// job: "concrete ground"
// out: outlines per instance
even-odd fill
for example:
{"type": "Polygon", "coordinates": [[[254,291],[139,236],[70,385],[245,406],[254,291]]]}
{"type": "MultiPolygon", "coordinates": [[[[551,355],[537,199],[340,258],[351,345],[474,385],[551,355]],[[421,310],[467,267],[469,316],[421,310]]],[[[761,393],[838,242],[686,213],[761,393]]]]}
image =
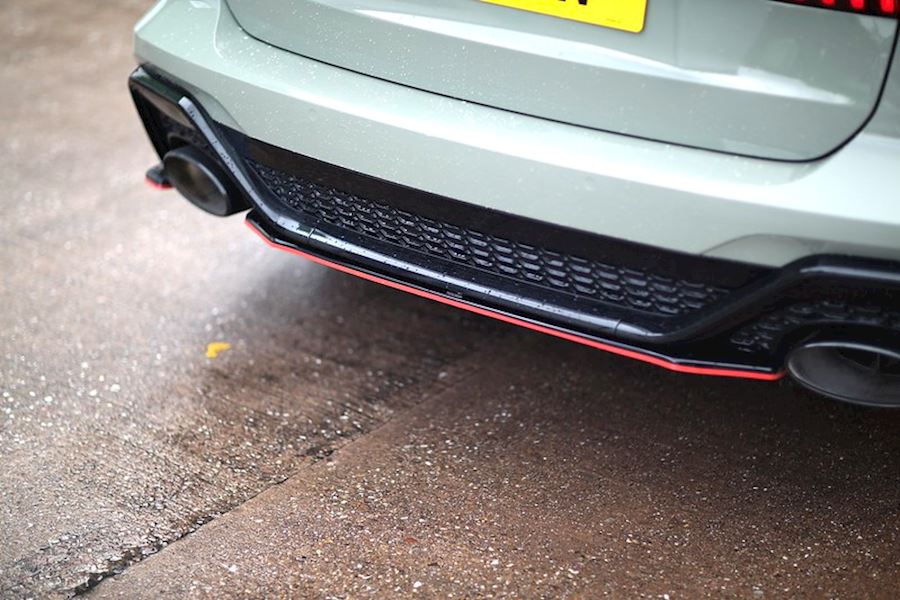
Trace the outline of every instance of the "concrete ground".
{"type": "Polygon", "coordinates": [[[126,94],[125,79],[131,68],[130,27],[149,3],[135,0],[7,0],[0,4],[0,208],[0,393],[0,597],[282,596],[640,596],[653,597],[740,596],[896,597],[900,581],[900,413],[853,409],[814,398],[789,386],[679,376],[439,306],[267,250],[236,218],[219,220],[205,216],[172,193],[157,193],[142,185],[142,171],[155,160],[126,94]],[[209,359],[207,344],[229,342],[231,349],[209,359]]]}

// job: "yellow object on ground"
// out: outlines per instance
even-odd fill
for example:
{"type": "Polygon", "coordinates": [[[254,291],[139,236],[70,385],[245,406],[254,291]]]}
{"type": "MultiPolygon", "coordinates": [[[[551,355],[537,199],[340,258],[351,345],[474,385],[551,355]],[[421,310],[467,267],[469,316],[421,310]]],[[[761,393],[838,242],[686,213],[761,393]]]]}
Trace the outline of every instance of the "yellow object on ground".
{"type": "Polygon", "coordinates": [[[216,358],[220,353],[231,349],[231,344],[224,342],[214,342],[209,344],[208,345],[206,355],[209,358],[216,358]]]}

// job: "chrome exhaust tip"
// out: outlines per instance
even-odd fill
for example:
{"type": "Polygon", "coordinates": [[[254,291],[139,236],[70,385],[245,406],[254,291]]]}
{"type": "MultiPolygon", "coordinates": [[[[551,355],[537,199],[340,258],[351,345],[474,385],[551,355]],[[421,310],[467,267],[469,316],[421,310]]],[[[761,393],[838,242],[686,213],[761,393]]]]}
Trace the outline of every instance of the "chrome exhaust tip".
{"type": "Polygon", "coordinates": [[[208,213],[218,216],[227,216],[241,212],[251,207],[220,165],[200,149],[192,146],[181,146],[165,154],[163,162],[166,179],[176,188],[178,192],[194,205],[208,213]]]}
{"type": "Polygon", "coordinates": [[[788,371],[796,382],[810,390],[827,397],[854,404],[876,407],[900,407],[900,350],[879,344],[841,341],[814,341],[799,346],[790,353],[787,360],[788,371]]]}

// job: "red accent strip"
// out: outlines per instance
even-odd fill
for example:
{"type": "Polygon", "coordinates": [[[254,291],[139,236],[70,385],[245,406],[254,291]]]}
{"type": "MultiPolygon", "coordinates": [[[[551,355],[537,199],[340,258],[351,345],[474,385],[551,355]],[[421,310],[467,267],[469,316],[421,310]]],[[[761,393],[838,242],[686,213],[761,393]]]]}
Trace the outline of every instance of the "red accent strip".
{"type": "Polygon", "coordinates": [[[157,182],[148,177],[145,177],[145,183],[149,186],[155,189],[160,191],[164,191],[172,189],[172,185],[162,184],[157,182]]]}
{"type": "Polygon", "coordinates": [[[648,363],[674,372],[702,375],[772,381],[780,379],[784,376],[784,372],[772,373],[683,365],[654,356],[604,343],[550,327],[541,325],[484,308],[448,298],[423,290],[386,279],[333,262],[271,240],[248,219],[245,224],[270,247],[296,255],[332,269],[414,295],[477,314],[584,345],[629,358],[648,363]]]}

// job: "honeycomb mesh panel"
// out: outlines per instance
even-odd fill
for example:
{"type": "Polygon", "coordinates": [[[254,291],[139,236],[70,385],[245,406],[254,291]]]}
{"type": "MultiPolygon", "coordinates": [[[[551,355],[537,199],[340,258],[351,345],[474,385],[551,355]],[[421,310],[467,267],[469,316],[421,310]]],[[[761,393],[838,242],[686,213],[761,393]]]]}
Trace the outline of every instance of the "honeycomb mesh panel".
{"type": "Polygon", "coordinates": [[[703,308],[729,292],[723,288],[660,276],[644,271],[612,265],[505,239],[416,215],[381,202],[361,197],[272,168],[248,158],[248,164],[260,178],[274,197],[287,207],[341,228],[407,249],[512,279],[518,282],[662,316],[681,316],[703,308]]]}
{"type": "Polygon", "coordinates": [[[732,335],[731,341],[741,351],[751,353],[770,352],[777,348],[782,338],[785,334],[805,326],[825,326],[833,324],[853,324],[900,332],[900,312],[879,306],[853,304],[845,302],[829,300],[799,303],[765,315],[732,335]]]}

